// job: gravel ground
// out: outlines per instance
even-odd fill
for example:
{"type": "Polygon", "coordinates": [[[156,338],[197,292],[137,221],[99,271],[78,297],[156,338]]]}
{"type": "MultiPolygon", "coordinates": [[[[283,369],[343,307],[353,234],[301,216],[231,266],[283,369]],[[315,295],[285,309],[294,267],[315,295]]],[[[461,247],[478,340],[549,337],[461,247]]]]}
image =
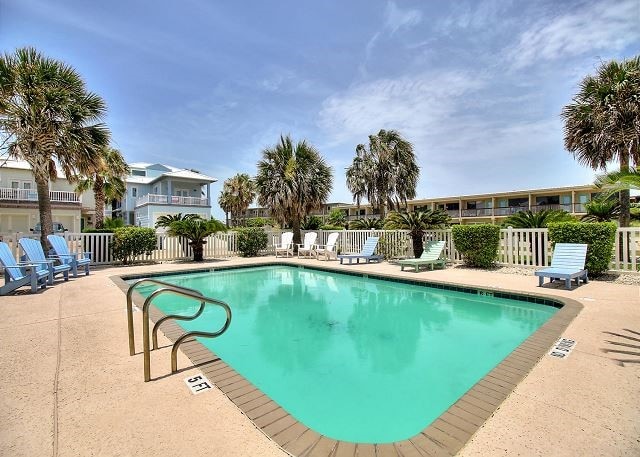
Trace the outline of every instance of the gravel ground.
{"type": "MultiPolygon", "coordinates": [[[[640,285],[640,274],[609,273],[608,273],[595,277],[589,277],[589,280],[598,281],[629,285],[640,285]]],[[[506,274],[514,274],[526,276],[533,276],[537,268],[514,267],[499,266],[492,268],[483,271],[488,271],[506,274]]],[[[453,268],[471,268],[462,265],[458,265],[453,268]]]]}

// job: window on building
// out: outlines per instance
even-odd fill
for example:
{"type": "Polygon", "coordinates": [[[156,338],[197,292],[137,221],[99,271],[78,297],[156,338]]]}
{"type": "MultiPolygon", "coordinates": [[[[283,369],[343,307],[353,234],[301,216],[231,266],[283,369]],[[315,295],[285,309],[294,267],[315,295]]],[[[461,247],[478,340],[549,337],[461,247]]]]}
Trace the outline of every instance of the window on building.
{"type": "Polygon", "coordinates": [[[146,176],[146,171],[144,170],[137,170],[133,169],[135,170],[131,170],[131,175],[136,176],[146,176]]]}
{"type": "Polygon", "coordinates": [[[554,195],[556,196],[544,196],[536,197],[536,204],[539,205],[557,205],[560,203],[560,199],[559,195],[554,195]]]}
{"type": "Polygon", "coordinates": [[[529,203],[529,202],[528,198],[524,197],[522,198],[513,198],[508,200],[508,206],[513,207],[520,207],[524,208],[528,207],[529,203]]]}
{"type": "Polygon", "coordinates": [[[19,189],[20,187],[20,185],[19,181],[11,181],[11,188],[14,189],[19,189]]]}
{"type": "Polygon", "coordinates": [[[136,187],[132,187],[131,192],[132,197],[135,198],[137,197],[138,193],[138,189],[136,187]]]}
{"type": "Polygon", "coordinates": [[[23,181],[22,184],[22,188],[26,190],[31,190],[32,188],[32,183],[27,181],[23,181]]]}

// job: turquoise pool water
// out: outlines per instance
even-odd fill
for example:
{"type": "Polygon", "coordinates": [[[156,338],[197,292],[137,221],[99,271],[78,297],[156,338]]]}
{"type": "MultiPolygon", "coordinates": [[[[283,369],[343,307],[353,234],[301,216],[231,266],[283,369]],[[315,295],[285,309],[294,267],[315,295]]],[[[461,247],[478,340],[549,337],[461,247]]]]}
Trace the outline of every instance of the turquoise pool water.
{"type": "MultiPolygon", "coordinates": [[[[550,306],[349,275],[283,266],[266,266],[162,277],[164,281],[199,290],[206,295],[226,301],[232,309],[233,319],[229,330],[217,339],[199,340],[306,426],[330,438],[355,442],[384,443],[407,439],[425,428],[558,310],[550,306]]],[[[225,317],[221,310],[210,308],[199,320],[180,324],[184,329],[219,329],[225,317]]],[[[193,312],[197,303],[161,295],[154,303],[165,313],[193,312]]],[[[153,288],[140,288],[144,296],[153,288]]]]}

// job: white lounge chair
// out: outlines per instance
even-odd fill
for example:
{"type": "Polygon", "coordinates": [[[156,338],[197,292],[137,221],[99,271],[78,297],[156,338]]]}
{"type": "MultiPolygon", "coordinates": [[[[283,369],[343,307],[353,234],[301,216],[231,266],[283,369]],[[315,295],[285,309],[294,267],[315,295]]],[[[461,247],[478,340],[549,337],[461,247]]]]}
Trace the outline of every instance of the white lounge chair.
{"type": "Polygon", "coordinates": [[[557,243],[554,248],[554,251],[550,267],[539,270],[535,272],[535,276],[539,276],[539,286],[543,286],[544,277],[549,277],[551,282],[555,279],[565,279],[565,288],[571,290],[571,281],[576,278],[576,285],[578,285],[581,278],[585,284],[588,282],[588,272],[585,268],[586,257],[588,244],[557,243]]]}
{"type": "Polygon", "coordinates": [[[360,253],[344,254],[336,256],[340,261],[341,265],[345,259],[349,261],[350,265],[354,259],[358,264],[360,259],[366,260],[366,263],[370,263],[370,261],[374,260],[380,262],[383,258],[383,256],[373,254],[376,248],[380,237],[368,237],[365,242],[360,253]]]}
{"type": "Polygon", "coordinates": [[[305,234],[303,243],[297,245],[298,251],[298,258],[303,257],[309,257],[315,254],[313,250],[317,236],[317,232],[309,232],[305,234]]]}
{"type": "Polygon", "coordinates": [[[418,272],[421,265],[427,265],[433,270],[435,265],[440,265],[445,266],[445,259],[442,258],[442,254],[446,243],[445,241],[428,241],[425,246],[421,257],[417,258],[400,260],[399,263],[401,266],[401,271],[404,271],[404,267],[414,267],[416,272],[418,272]]]}
{"type": "Polygon", "coordinates": [[[322,255],[326,260],[330,260],[333,256],[333,258],[337,259],[337,255],[336,244],[339,237],[341,233],[335,232],[328,234],[328,236],[326,245],[315,245],[314,248],[316,259],[319,259],[322,255]]]}
{"type": "Polygon", "coordinates": [[[293,232],[283,232],[281,235],[281,239],[280,244],[274,244],[275,252],[275,256],[278,257],[278,253],[283,254],[284,257],[288,257],[289,255],[293,256],[294,253],[293,248],[293,232]]]}

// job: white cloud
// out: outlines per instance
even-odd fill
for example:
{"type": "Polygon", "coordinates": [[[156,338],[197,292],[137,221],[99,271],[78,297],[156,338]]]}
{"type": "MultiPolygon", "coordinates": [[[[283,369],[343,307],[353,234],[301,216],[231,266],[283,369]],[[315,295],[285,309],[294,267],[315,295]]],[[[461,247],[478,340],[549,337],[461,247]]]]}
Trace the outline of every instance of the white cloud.
{"type": "Polygon", "coordinates": [[[640,38],[640,2],[633,0],[620,1],[614,0],[605,2],[597,2],[563,15],[538,21],[522,33],[516,45],[509,50],[508,57],[514,69],[526,68],[540,61],[547,61],[580,55],[587,52],[604,50],[615,51],[622,49],[640,38]]]}
{"type": "Polygon", "coordinates": [[[385,13],[385,28],[389,30],[392,35],[401,28],[410,28],[420,23],[422,19],[422,12],[415,9],[402,10],[396,6],[395,2],[388,2],[385,13]]]}
{"type": "Polygon", "coordinates": [[[365,47],[365,57],[364,61],[359,67],[359,71],[362,76],[367,76],[367,70],[366,65],[370,58],[374,50],[376,45],[383,35],[388,36],[392,36],[399,30],[403,28],[409,29],[419,24],[422,20],[422,12],[416,9],[408,9],[404,10],[399,8],[394,2],[388,2],[384,14],[384,23],[381,31],[377,31],[368,41],[365,47]]]}
{"type": "Polygon", "coordinates": [[[443,72],[435,74],[427,74],[396,79],[382,79],[354,86],[346,92],[331,96],[323,102],[319,117],[319,125],[328,133],[335,143],[356,139],[360,141],[368,135],[382,128],[399,128],[408,135],[419,134],[434,127],[447,119],[459,108],[460,97],[470,91],[478,89],[484,84],[478,77],[454,72],[443,72]]]}

